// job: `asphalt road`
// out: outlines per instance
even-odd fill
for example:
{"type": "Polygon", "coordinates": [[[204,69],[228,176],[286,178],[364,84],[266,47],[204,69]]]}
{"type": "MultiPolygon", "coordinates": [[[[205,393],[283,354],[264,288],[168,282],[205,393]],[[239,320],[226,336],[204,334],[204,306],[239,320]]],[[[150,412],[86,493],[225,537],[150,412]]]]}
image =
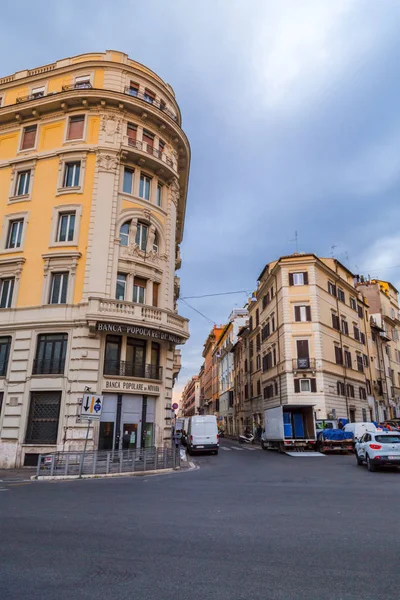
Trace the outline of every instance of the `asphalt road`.
{"type": "Polygon", "coordinates": [[[400,471],[370,473],[364,468],[357,467],[353,456],[335,456],[316,458],[292,458],[223,440],[219,456],[200,456],[193,459],[200,468],[193,471],[150,477],[47,483],[0,483],[0,600],[90,600],[94,599],[199,600],[312,600],[321,598],[348,600],[397,600],[400,596],[399,558],[400,554],[400,471]]]}

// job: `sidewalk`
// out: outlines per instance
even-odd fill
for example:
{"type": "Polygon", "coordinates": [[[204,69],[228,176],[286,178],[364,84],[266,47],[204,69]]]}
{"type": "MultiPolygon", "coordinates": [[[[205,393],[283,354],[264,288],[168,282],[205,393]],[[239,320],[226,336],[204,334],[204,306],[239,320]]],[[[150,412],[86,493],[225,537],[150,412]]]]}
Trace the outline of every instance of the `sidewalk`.
{"type": "Polygon", "coordinates": [[[23,467],[25,468],[11,469],[0,469],[0,482],[7,483],[12,482],[31,481],[31,476],[36,474],[36,467],[23,467]]]}

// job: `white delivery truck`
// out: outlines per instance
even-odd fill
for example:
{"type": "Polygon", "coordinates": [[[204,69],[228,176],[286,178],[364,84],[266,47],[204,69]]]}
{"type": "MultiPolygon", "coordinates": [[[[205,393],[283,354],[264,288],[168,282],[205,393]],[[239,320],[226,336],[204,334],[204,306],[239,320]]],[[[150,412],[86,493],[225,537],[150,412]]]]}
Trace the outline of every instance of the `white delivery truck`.
{"type": "Polygon", "coordinates": [[[193,416],[189,418],[187,434],[187,450],[190,455],[195,452],[210,452],[214,454],[218,454],[219,446],[219,441],[216,417],[213,415],[206,415],[202,416],[193,416]]]}
{"type": "Polygon", "coordinates": [[[316,446],[316,436],[314,414],[314,406],[304,405],[285,405],[264,410],[264,418],[265,428],[261,437],[261,444],[263,449],[276,449],[280,452],[289,451],[315,450],[316,446]]]}

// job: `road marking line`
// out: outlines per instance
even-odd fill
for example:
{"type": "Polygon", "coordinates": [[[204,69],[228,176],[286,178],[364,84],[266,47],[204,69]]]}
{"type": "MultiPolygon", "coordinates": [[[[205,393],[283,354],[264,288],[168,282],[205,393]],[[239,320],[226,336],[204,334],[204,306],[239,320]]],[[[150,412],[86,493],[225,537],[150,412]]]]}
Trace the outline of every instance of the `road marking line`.
{"type": "Polygon", "coordinates": [[[238,448],[233,446],[231,449],[234,450],[238,451],[242,451],[245,449],[241,448],[238,448]]]}
{"type": "Polygon", "coordinates": [[[221,446],[220,449],[224,451],[231,451],[231,448],[229,448],[221,446]]]}

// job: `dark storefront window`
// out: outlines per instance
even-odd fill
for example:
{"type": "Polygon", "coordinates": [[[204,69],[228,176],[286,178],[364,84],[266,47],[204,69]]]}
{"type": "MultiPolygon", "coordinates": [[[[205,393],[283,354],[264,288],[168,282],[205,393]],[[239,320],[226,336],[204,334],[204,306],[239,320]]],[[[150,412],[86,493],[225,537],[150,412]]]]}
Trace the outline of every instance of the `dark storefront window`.
{"type": "Polygon", "coordinates": [[[32,392],[30,406],[26,439],[26,443],[37,444],[55,444],[57,441],[57,437],[61,398],[61,392],[32,392]]]}
{"type": "Polygon", "coordinates": [[[104,374],[109,375],[120,375],[121,360],[120,362],[121,346],[121,337],[117,336],[112,336],[110,335],[106,337],[105,359],[104,362],[104,374]]]}
{"type": "Polygon", "coordinates": [[[6,376],[8,366],[9,356],[11,344],[11,337],[0,337],[0,377],[6,376]]]}
{"type": "Polygon", "coordinates": [[[39,335],[38,338],[36,356],[33,366],[33,374],[64,374],[64,369],[68,338],[67,334],[60,333],[62,334],[47,334],[39,335]]]}

